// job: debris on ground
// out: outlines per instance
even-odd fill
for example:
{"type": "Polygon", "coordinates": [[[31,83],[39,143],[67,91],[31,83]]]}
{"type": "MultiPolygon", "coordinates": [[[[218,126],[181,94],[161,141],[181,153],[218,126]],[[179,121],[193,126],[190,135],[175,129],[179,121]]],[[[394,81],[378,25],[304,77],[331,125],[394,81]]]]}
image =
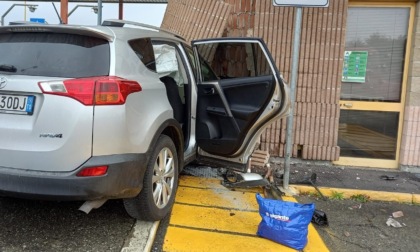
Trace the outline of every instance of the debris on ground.
{"type": "Polygon", "coordinates": [[[361,209],[362,205],[363,204],[357,204],[359,205],[354,205],[348,208],[351,210],[356,209],[361,209]]]}
{"type": "Polygon", "coordinates": [[[405,216],[404,215],[402,211],[397,211],[392,213],[393,218],[397,218],[405,216]]]}
{"type": "Polygon", "coordinates": [[[315,210],[312,217],[311,222],[316,224],[320,226],[327,226],[329,225],[328,220],[326,213],[320,210],[316,209],[315,210]]]}
{"type": "Polygon", "coordinates": [[[308,184],[313,186],[324,201],[326,201],[328,200],[319,189],[316,185],[317,175],[316,173],[312,173],[310,177],[307,176],[302,180],[298,182],[295,183],[298,184],[308,184]]]}
{"type": "Polygon", "coordinates": [[[389,175],[383,175],[379,177],[383,180],[396,180],[397,178],[397,176],[389,175]]]}
{"type": "Polygon", "coordinates": [[[387,226],[391,226],[396,228],[400,228],[404,226],[403,225],[394,219],[390,217],[386,222],[387,226]]]}
{"type": "Polygon", "coordinates": [[[222,181],[222,185],[228,188],[248,188],[266,186],[270,185],[269,181],[261,176],[260,174],[254,173],[242,173],[231,170],[228,170],[226,174],[224,176],[224,180],[222,181]]]}
{"type": "Polygon", "coordinates": [[[252,153],[250,161],[250,165],[252,168],[256,168],[256,167],[260,168],[264,168],[267,164],[269,160],[270,156],[269,152],[268,151],[260,150],[256,150],[252,153]]]}
{"type": "Polygon", "coordinates": [[[344,235],[347,237],[351,236],[350,235],[350,233],[346,231],[344,231],[344,235]]]}

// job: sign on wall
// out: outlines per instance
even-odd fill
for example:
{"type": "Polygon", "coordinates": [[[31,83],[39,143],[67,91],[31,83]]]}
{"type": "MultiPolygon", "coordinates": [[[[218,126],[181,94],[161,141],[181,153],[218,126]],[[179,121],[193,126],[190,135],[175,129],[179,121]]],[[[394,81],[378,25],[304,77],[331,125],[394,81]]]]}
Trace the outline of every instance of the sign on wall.
{"type": "Polygon", "coordinates": [[[366,51],[345,51],[344,54],[343,66],[342,77],[342,82],[352,82],[365,83],[366,79],[367,60],[368,56],[368,52],[366,51]]]}
{"type": "Polygon", "coordinates": [[[273,0],[273,5],[276,6],[284,6],[303,7],[328,7],[329,5],[329,0],[273,0]]]}

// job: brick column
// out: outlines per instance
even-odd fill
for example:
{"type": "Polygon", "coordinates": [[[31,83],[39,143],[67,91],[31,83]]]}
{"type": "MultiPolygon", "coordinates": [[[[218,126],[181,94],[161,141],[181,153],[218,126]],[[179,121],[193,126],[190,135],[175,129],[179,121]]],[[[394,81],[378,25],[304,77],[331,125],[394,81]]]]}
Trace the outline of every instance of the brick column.
{"type": "Polygon", "coordinates": [[[415,18],[411,50],[412,54],[410,58],[409,70],[409,74],[407,82],[406,102],[405,107],[402,140],[400,151],[400,161],[401,169],[403,170],[415,172],[420,172],[420,4],[417,3],[415,14],[415,18]]]}

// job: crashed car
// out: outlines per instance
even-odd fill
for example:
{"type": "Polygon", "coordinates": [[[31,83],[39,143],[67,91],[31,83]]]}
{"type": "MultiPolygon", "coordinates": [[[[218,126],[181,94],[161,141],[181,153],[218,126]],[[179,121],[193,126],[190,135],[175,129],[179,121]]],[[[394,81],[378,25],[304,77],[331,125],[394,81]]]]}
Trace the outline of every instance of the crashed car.
{"type": "Polygon", "coordinates": [[[5,26],[0,29],[0,195],[33,199],[86,201],[82,207],[86,212],[110,199],[122,199],[129,216],[145,220],[160,220],[168,214],[174,202],[180,172],[184,166],[193,161],[245,172],[248,160],[261,133],[272,122],[286,115],[289,103],[288,90],[264,42],[257,38],[225,38],[198,40],[189,44],[180,37],[155,27],[123,20],[107,20],[100,26],[45,25],[40,24],[5,26]]]}

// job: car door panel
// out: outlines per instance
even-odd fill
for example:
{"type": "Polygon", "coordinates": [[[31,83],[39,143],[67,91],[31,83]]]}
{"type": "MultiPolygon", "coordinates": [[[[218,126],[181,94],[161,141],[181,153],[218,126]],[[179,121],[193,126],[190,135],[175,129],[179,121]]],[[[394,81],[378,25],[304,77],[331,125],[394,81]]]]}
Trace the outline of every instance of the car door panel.
{"type": "Polygon", "coordinates": [[[264,76],[260,77],[244,78],[221,80],[220,83],[228,101],[232,114],[235,118],[247,121],[252,121],[256,116],[267,101],[269,96],[271,96],[274,89],[275,81],[272,76],[264,76]]]}
{"type": "Polygon", "coordinates": [[[198,105],[198,121],[200,122],[197,126],[197,143],[208,152],[217,155],[231,155],[238,149],[242,142],[245,135],[256,120],[272,94],[275,83],[273,76],[265,76],[261,77],[226,79],[221,80],[216,84],[203,84],[198,87],[199,92],[198,97],[200,101],[198,105]],[[222,101],[226,99],[226,104],[222,101]],[[211,92],[208,90],[215,90],[211,92]]]}
{"type": "Polygon", "coordinates": [[[241,167],[246,164],[257,138],[270,123],[281,116],[280,112],[284,115],[289,102],[286,87],[263,41],[255,38],[242,38],[238,39],[222,38],[209,40],[193,41],[193,46],[196,58],[199,62],[197,89],[197,107],[196,138],[199,149],[198,154],[199,160],[206,160],[206,163],[227,163],[241,167]],[[213,68],[217,69],[214,73],[210,73],[213,68]],[[237,65],[233,72],[229,67],[234,67],[237,65]]]}
{"type": "Polygon", "coordinates": [[[233,117],[222,90],[217,83],[213,84],[204,84],[198,86],[198,99],[200,99],[197,108],[197,129],[196,137],[198,145],[202,146],[211,152],[217,153],[224,152],[222,153],[228,152],[232,145],[233,147],[235,139],[227,136],[234,136],[238,134],[239,130],[233,117]],[[229,125],[229,127],[223,127],[223,125],[229,125]],[[212,93],[208,91],[212,89],[212,93]]]}

